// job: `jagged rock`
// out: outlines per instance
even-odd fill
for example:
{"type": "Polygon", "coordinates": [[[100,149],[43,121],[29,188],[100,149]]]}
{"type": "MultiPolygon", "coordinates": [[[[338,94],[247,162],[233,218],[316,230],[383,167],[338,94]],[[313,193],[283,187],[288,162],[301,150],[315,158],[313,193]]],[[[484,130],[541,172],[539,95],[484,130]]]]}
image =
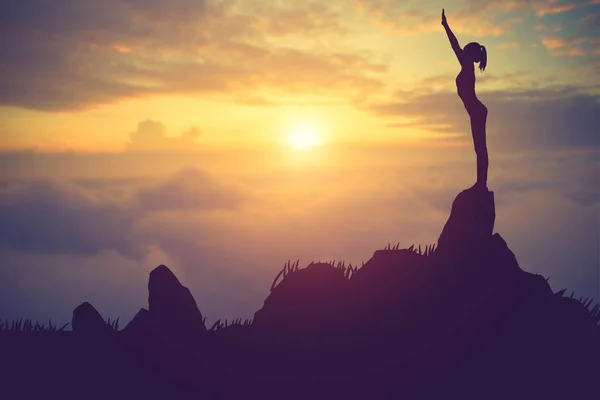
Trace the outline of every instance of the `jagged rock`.
{"type": "Polygon", "coordinates": [[[71,323],[73,332],[87,334],[104,334],[111,331],[111,327],[105,322],[99,312],[88,302],[84,302],[73,310],[72,322],[71,323]]]}
{"type": "Polygon", "coordinates": [[[151,323],[149,311],[143,308],[138,311],[138,312],[129,323],[125,326],[124,331],[127,332],[134,333],[147,332],[151,327],[150,325],[151,323]]]}
{"type": "Polygon", "coordinates": [[[206,332],[206,328],[203,321],[203,317],[193,297],[188,288],[183,286],[172,272],[165,265],[161,265],[150,273],[148,286],[149,292],[149,313],[154,323],[165,328],[193,333],[206,332]]]}
{"type": "Polygon", "coordinates": [[[456,253],[463,254],[474,248],[479,247],[492,236],[495,218],[495,209],[493,192],[488,191],[486,188],[474,187],[463,191],[456,197],[453,203],[450,216],[438,240],[438,247],[436,252],[441,254],[448,253],[456,253]]]}
{"type": "Polygon", "coordinates": [[[484,247],[484,259],[487,265],[489,265],[488,270],[497,270],[505,272],[516,273],[523,272],[518,263],[516,257],[500,234],[496,233],[491,238],[484,247]]]}
{"type": "Polygon", "coordinates": [[[538,299],[541,301],[547,301],[553,296],[553,292],[550,286],[544,277],[540,275],[527,272],[521,269],[514,254],[510,249],[504,239],[497,233],[495,233],[484,248],[483,257],[480,262],[486,267],[484,269],[478,268],[487,278],[488,283],[512,288],[512,297],[521,296],[527,299],[538,299]]]}

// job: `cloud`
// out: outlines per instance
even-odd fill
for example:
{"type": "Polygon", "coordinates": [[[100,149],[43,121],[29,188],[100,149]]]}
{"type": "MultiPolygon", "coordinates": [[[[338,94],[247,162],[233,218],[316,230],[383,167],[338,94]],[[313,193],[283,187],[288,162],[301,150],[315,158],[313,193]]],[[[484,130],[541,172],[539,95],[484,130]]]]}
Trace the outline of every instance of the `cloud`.
{"type": "Polygon", "coordinates": [[[591,55],[600,55],[600,38],[596,37],[548,36],[542,36],[541,41],[545,48],[549,50],[551,54],[556,55],[582,56],[591,55]]]}
{"type": "Polygon", "coordinates": [[[259,248],[268,245],[252,237],[252,232],[240,232],[239,226],[234,226],[230,233],[221,233],[219,228],[213,225],[209,228],[204,224],[182,223],[183,228],[175,229],[171,228],[161,236],[159,244],[171,261],[170,267],[177,269],[179,277],[191,290],[199,306],[209,321],[227,318],[252,317],[254,312],[259,309],[268,293],[268,286],[280,267],[290,255],[281,255],[282,251],[275,249],[259,248]]]}
{"type": "Polygon", "coordinates": [[[514,197],[497,210],[496,228],[507,241],[508,245],[515,254],[521,267],[528,271],[550,277],[550,285],[556,291],[566,288],[569,294],[572,290],[579,296],[590,296],[598,300],[598,289],[599,241],[597,220],[598,200],[585,206],[572,201],[555,189],[531,188],[514,197]]]}
{"type": "Polygon", "coordinates": [[[539,31],[559,32],[563,31],[565,27],[564,24],[562,24],[558,22],[553,22],[549,23],[543,22],[545,23],[540,23],[535,26],[536,30],[539,31]]]}
{"type": "MultiPolygon", "coordinates": [[[[264,159],[264,152],[244,161],[244,170],[233,170],[237,177],[252,177],[247,186],[253,188],[253,203],[247,206],[245,191],[236,191],[242,199],[224,203],[218,199],[231,193],[223,178],[209,177],[201,170],[186,170],[153,178],[80,176],[74,183],[11,181],[0,185],[0,305],[0,315],[67,321],[73,308],[82,301],[91,301],[105,317],[121,316],[122,324],[146,303],[148,271],[162,263],[169,266],[194,295],[203,313],[212,321],[218,318],[249,317],[260,307],[275,276],[286,260],[300,258],[301,267],[314,260],[345,260],[354,264],[368,259],[375,250],[400,240],[402,246],[433,243],[438,237],[457,193],[473,183],[475,164],[472,150],[453,149],[407,148],[402,146],[363,147],[347,154],[330,153],[330,164],[320,168],[275,167],[249,173],[245,167],[264,159]],[[144,257],[125,257],[120,249],[129,247],[147,249],[144,257]],[[108,191],[129,187],[128,196],[118,201],[110,198],[108,191]],[[115,296],[105,296],[108,287],[115,296]]],[[[497,208],[496,229],[507,241],[523,269],[551,276],[553,290],[567,288],[582,296],[596,295],[591,283],[598,265],[597,212],[600,200],[597,150],[534,147],[529,151],[505,153],[491,152],[490,189],[494,190],[497,208]]],[[[85,171],[81,166],[99,161],[93,154],[61,159],[59,167],[85,171]]],[[[120,165],[123,160],[142,159],[123,153],[101,160],[120,165]]],[[[40,159],[58,156],[33,153],[34,164],[50,168],[40,159]]],[[[166,158],[148,157],[154,163],[166,168],[166,158]]]]}
{"type": "Polygon", "coordinates": [[[230,209],[234,209],[242,202],[243,198],[235,189],[224,186],[217,182],[204,172],[194,168],[189,168],[178,173],[174,176],[157,184],[141,187],[135,192],[134,199],[136,209],[148,213],[159,211],[172,210],[176,211],[230,209]]]}
{"type": "MultiPolygon", "coordinates": [[[[342,26],[340,13],[328,5],[318,1],[305,1],[302,5],[292,2],[267,2],[260,0],[231,1],[237,11],[230,13],[229,17],[243,19],[246,25],[251,27],[254,32],[260,32],[270,37],[282,37],[295,36],[300,32],[304,35],[315,35],[330,34],[341,35],[346,33],[346,29],[342,26]]],[[[238,31],[242,28],[238,25],[238,31]]]]}
{"type": "Polygon", "coordinates": [[[24,33],[41,32],[54,37],[63,37],[73,34],[83,35],[94,43],[107,39],[113,40],[124,37],[138,41],[182,38],[189,25],[204,19],[210,13],[204,0],[175,0],[168,3],[157,0],[110,0],[106,1],[92,0],[55,0],[51,4],[43,0],[31,0],[23,1],[9,0],[2,2],[1,16],[5,32],[16,30],[24,33]],[[179,24],[180,31],[174,29],[179,24]]]}
{"type": "Polygon", "coordinates": [[[0,104],[46,111],[83,110],[129,98],[163,94],[191,94],[200,93],[234,100],[254,98],[264,89],[302,94],[335,93],[341,97],[359,97],[380,87],[381,83],[373,76],[385,70],[385,66],[370,62],[367,56],[341,51],[322,51],[294,48],[284,39],[291,35],[306,41],[314,34],[342,35],[338,13],[318,2],[306,2],[290,5],[259,2],[225,1],[213,2],[186,0],[167,2],[134,0],[84,1],[60,0],[50,4],[39,0],[20,2],[13,0],[0,3],[0,51],[3,55],[0,65],[0,104]]]}
{"type": "Polygon", "coordinates": [[[538,14],[542,22],[535,27],[541,32],[540,41],[543,47],[551,54],[555,56],[572,57],[577,57],[591,68],[584,67],[580,74],[596,73],[600,68],[600,40],[597,33],[598,8],[600,1],[596,0],[589,1],[556,2],[545,2],[539,5],[538,14]],[[554,16],[554,14],[568,13],[569,15],[554,16]],[[581,17],[584,8],[588,15],[581,17]],[[555,21],[560,18],[560,22],[555,21]]]}
{"type": "Polygon", "coordinates": [[[114,179],[80,179],[74,182],[61,182],[50,180],[15,180],[3,181],[0,185],[0,247],[23,253],[93,255],[105,250],[112,250],[128,259],[142,259],[153,242],[139,225],[159,211],[186,212],[204,212],[217,209],[233,209],[242,202],[243,197],[236,189],[223,186],[205,173],[196,169],[186,169],[171,177],[150,181],[132,178],[114,179]],[[131,184],[137,184],[134,188],[130,188],[131,184]]]}
{"type": "Polygon", "coordinates": [[[165,262],[164,256],[157,252],[151,252],[144,260],[126,258],[114,251],[102,251],[97,254],[42,254],[5,251],[0,253],[0,316],[4,319],[30,318],[35,321],[51,321],[61,326],[71,320],[73,308],[85,301],[91,302],[99,311],[104,318],[120,319],[120,326],[124,327],[140,308],[147,306],[147,282],[150,269],[165,262]]]}
{"type": "MultiPolygon", "coordinates": [[[[598,96],[586,93],[579,88],[568,86],[554,86],[542,88],[529,88],[498,90],[481,92],[477,95],[489,110],[487,126],[489,145],[511,150],[547,147],[598,147],[597,128],[600,124],[600,100],[598,96]]],[[[447,134],[462,133],[465,140],[470,143],[470,126],[468,116],[455,92],[435,92],[423,94],[412,92],[398,92],[396,100],[372,105],[371,110],[378,115],[393,118],[409,119],[409,126],[413,128],[427,127],[432,133],[447,134]]]]}
{"type": "Polygon", "coordinates": [[[251,98],[255,92],[261,100],[260,104],[267,104],[271,102],[287,104],[281,97],[288,97],[329,95],[342,98],[346,101],[359,100],[383,87],[383,83],[377,77],[388,70],[386,65],[369,61],[368,56],[346,52],[305,51],[287,47],[266,47],[245,43],[230,43],[216,45],[204,50],[206,61],[202,63],[194,62],[159,62],[149,59],[144,61],[148,69],[146,76],[153,81],[159,90],[180,93],[204,92],[232,100],[251,98]],[[260,95],[261,88],[277,100],[260,95]]]}
{"type": "Polygon", "coordinates": [[[132,132],[129,141],[126,146],[126,151],[137,153],[159,153],[182,152],[192,152],[197,151],[200,147],[196,140],[200,135],[198,128],[192,128],[178,137],[170,137],[166,136],[166,129],[162,123],[148,119],[139,123],[136,131],[132,132]]]}
{"type": "Polygon", "coordinates": [[[514,154],[499,155],[494,162],[493,178],[496,191],[497,204],[504,206],[520,201],[520,197],[530,192],[547,192],[548,197],[559,197],[570,202],[572,206],[590,210],[600,205],[600,188],[597,184],[600,171],[600,162],[598,158],[598,149],[577,149],[571,150],[541,149],[514,154]]]}
{"type": "MultiPolygon", "coordinates": [[[[441,11],[444,6],[441,2],[438,7],[422,8],[422,2],[415,0],[397,1],[391,0],[356,0],[358,7],[376,24],[381,27],[384,31],[400,35],[410,35],[428,32],[435,32],[440,31],[441,11]]],[[[515,14],[515,8],[506,6],[505,2],[473,0],[459,2],[454,9],[446,9],[446,14],[450,25],[455,33],[468,34],[479,36],[501,36],[510,30],[516,24],[524,20],[522,15],[515,14]]]]}
{"type": "MultiPolygon", "coordinates": [[[[495,0],[461,0],[454,2],[450,8],[444,2],[437,2],[431,7],[423,8],[420,0],[406,0],[402,1],[388,0],[356,0],[357,5],[372,21],[386,32],[399,35],[410,35],[428,32],[435,32],[440,31],[441,9],[445,7],[447,17],[450,25],[455,33],[475,35],[479,37],[486,36],[498,37],[506,34],[533,14],[539,20],[552,16],[561,16],[574,10],[584,9],[599,4],[598,0],[521,0],[517,1],[495,0]]],[[[544,22],[537,25],[552,28],[562,25],[556,22],[544,22]]]]}
{"type": "Polygon", "coordinates": [[[151,93],[151,87],[143,83],[124,82],[118,75],[119,65],[123,63],[121,54],[114,51],[114,46],[139,46],[154,47],[175,45],[183,42],[196,22],[205,16],[204,1],[176,0],[167,6],[160,1],[120,0],[101,1],[95,0],[58,0],[51,3],[41,0],[17,1],[10,0],[0,3],[0,50],[3,55],[0,66],[3,72],[0,81],[0,104],[47,110],[82,109],[94,104],[107,104],[119,99],[151,93]]]}
{"type": "Polygon", "coordinates": [[[551,1],[541,0],[529,0],[528,2],[535,11],[538,17],[541,18],[545,16],[559,14],[569,12],[578,9],[600,4],[599,0],[555,0],[551,1]]]}
{"type": "Polygon", "coordinates": [[[125,178],[81,178],[74,181],[75,184],[85,189],[94,189],[99,190],[119,188],[126,187],[138,186],[142,179],[135,177],[127,177],[125,178]]]}
{"type": "Polygon", "coordinates": [[[16,251],[32,253],[60,254],[64,253],[86,255],[96,254],[102,249],[113,249],[126,258],[141,258],[145,253],[145,246],[136,239],[134,226],[135,214],[125,207],[117,204],[100,202],[74,187],[50,181],[35,181],[6,188],[0,193],[0,246],[16,251]]]}
{"type": "Polygon", "coordinates": [[[500,49],[507,50],[512,49],[516,49],[520,47],[520,43],[518,42],[504,42],[498,45],[499,50],[500,49]]]}
{"type": "Polygon", "coordinates": [[[583,23],[589,23],[596,26],[600,23],[600,11],[596,11],[598,12],[592,12],[581,18],[579,21],[583,23]]]}

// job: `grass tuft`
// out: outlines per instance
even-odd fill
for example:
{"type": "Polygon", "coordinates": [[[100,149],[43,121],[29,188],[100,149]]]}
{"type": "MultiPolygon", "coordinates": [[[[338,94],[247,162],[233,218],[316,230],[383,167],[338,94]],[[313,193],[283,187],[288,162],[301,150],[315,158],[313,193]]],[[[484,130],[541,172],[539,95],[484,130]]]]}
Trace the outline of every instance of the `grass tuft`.
{"type": "Polygon", "coordinates": [[[109,317],[107,321],[106,320],[107,325],[111,327],[113,331],[118,331],[119,325],[119,318],[115,319],[117,320],[111,320],[109,317]]]}
{"type": "Polygon", "coordinates": [[[69,322],[65,323],[63,326],[59,327],[53,324],[51,320],[49,320],[47,325],[37,322],[33,323],[29,318],[24,320],[21,318],[10,322],[7,320],[0,320],[0,332],[7,333],[16,333],[49,332],[57,332],[64,331],[69,324],[69,322]]]}
{"type": "Polygon", "coordinates": [[[285,277],[289,274],[298,270],[299,268],[299,258],[297,261],[292,264],[290,260],[287,261],[283,268],[277,275],[274,280],[270,289],[270,291],[273,291],[275,287],[276,287],[278,283],[280,278],[285,279],[285,277]]]}
{"type": "Polygon", "coordinates": [[[224,321],[220,319],[215,322],[208,331],[211,332],[217,332],[222,329],[227,327],[236,325],[237,326],[252,326],[253,320],[249,318],[242,320],[242,318],[233,319],[230,323],[227,318],[224,321]]]}

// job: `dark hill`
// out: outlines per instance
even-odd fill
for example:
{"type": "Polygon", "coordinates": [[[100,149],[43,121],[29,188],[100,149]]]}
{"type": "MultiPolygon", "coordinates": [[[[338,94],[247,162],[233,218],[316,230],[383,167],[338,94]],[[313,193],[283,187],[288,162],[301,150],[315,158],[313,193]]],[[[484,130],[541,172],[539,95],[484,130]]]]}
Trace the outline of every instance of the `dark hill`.
{"type": "Polygon", "coordinates": [[[2,392],[12,398],[161,398],[223,398],[408,399],[600,399],[600,335],[598,307],[590,310],[588,302],[553,293],[544,277],[523,271],[501,235],[492,233],[495,218],[493,194],[485,189],[468,189],[459,194],[453,204],[451,214],[435,247],[379,250],[361,268],[332,263],[312,263],[305,268],[289,263],[277,276],[267,299],[252,321],[218,322],[207,330],[193,297],[165,265],[150,273],[148,310],[142,309],[121,332],[98,320],[97,312],[89,304],[78,307],[72,324],[76,331],[34,332],[0,331],[2,362],[2,392]],[[94,325],[103,334],[94,334],[94,325]]]}

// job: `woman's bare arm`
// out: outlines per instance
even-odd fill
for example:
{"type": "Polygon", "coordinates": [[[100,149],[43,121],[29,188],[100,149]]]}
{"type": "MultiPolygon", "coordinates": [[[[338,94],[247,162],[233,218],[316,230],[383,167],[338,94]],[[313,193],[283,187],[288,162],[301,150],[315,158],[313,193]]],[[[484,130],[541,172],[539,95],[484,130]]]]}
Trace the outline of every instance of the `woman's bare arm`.
{"type": "Polygon", "coordinates": [[[444,9],[443,8],[442,15],[442,25],[443,25],[445,29],[451,45],[460,63],[461,62],[462,63],[461,59],[462,57],[462,50],[456,37],[453,33],[448,24],[446,18],[444,9]]]}

